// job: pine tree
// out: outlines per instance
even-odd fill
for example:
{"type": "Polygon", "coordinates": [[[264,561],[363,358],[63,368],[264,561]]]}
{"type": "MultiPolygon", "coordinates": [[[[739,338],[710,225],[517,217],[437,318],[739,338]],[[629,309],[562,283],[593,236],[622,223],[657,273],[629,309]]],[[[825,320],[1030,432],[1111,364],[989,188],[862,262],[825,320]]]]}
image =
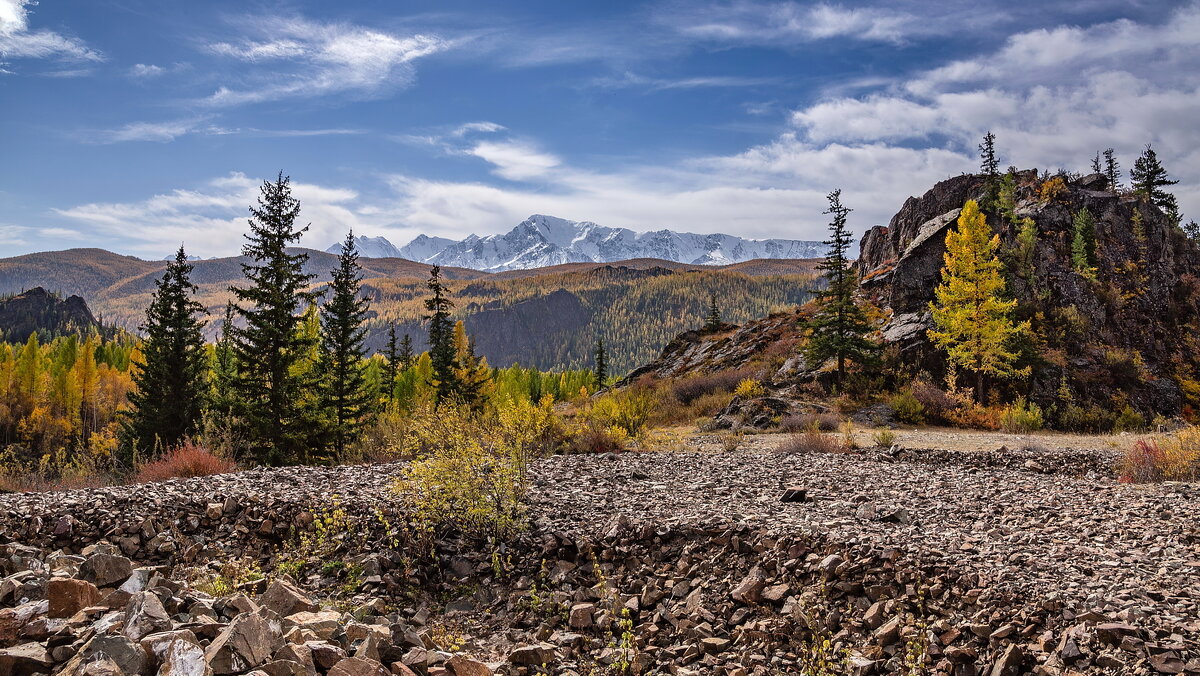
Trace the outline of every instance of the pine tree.
{"type": "Polygon", "coordinates": [[[948,361],[977,374],[976,398],[983,402],[985,377],[1025,377],[1030,369],[1015,369],[1014,364],[1018,355],[1008,346],[1025,329],[1025,325],[1018,325],[1010,318],[1017,300],[1004,300],[1005,284],[1001,263],[996,254],[999,246],[999,236],[993,234],[976,202],[972,199],[964,205],[955,229],[948,232],[940,283],[935,292],[936,301],[930,303],[935,328],[929,330],[928,336],[935,345],[947,351],[948,361]]]}
{"type": "Polygon", "coordinates": [[[312,303],[318,294],[306,290],[314,276],[303,271],[308,254],[288,252],[288,246],[298,241],[307,228],[296,226],[301,204],[292,196],[289,178],[280,174],[276,180],[263,183],[257,207],[251,207],[250,232],[241,253],[252,261],[241,265],[249,288],[231,288],[238,302],[234,309],[245,325],[229,327],[238,370],[233,384],[236,396],[235,416],[250,459],[258,464],[275,465],[303,461],[310,453],[312,411],[306,410],[309,400],[305,395],[317,389],[316,371],[296,368],[313,351],[315,339],[302,330],[301,310],[312,303]]]}
{"type": "Polygon", "coordinates": [[[211,410],[226,418],[232,415],[236,400],[236,395],[234,390],[237,370],[236,357],[232,343],[232,331],[235,309],[233,303],[227,303],[221,326],[221,333],[214,346],[211,367],[212,381],[211,379],[212,390],[210,406],[211,410]]]}
{"type": "Polygon", "coordinates": [[[436,391],[435,400],[439,404],[456,396],[460,388],[456,378],[456,354],[454,342],[454,325],[450,318],[450,313],[454,306],[453,301],[446,297],[446,290],[440,279],[440,266],[434,265],[427,286],[433,295],[424,301],[428,314],[422,317],[429,322],[428,339],[436,391]]]}
{"type": "Polygon", "coordinates": [[[389,401],[393,399],[398,375],[401,368],[399,364],[399,356],[394,322],[388,325],[388,340],[384,354],[386,361],[384,368],[381,386],[384,397],[389,401]]]}
{"type": "Polygon", "coordinates": [[[1118,194],[1121,189],[1121,175],[1119,162],[1116,160],[1113,148],[1108,148],[1103,152],[1104,162],[1104,173],[1108,180],[1109,188],[1114,194],[1118,194]]]}
{"type": "Polygon", "coordinates": [[[603,388],[608,378],[608,369],[607,356],[602,337],[597,339],[593,353],[594,361],[594,371],[597,388],[603,388]]]}
{"type": "Polygon", "coordinates": [[[831,358],[837,359],[837,384],[841,385],[845,376],[847,360],[866,366],[875,365],[879,347],[865,336],[871,331],[871,324],[863,307],[856,301],[857,279],[846,255],[852,243],[852,234],[846,225],[846,217],[851,210],[840,203],[840,189],[828,194],[829,207],[824,213],[834,217],[829,225],[831,237],[823,243],[828,247],[827,257],[817,266],[822,272],[828,286],[818,300],[816,310],[806,326],[812,331],[805,355],[811,364],[817,365],[831,358]]]}
{"type": "Polygon", "coordinates": [[[981,159],[981,173],[991,179],[998,177],[998,171],[999,163],[995,151],[995,135],[989,130],[978,147],[981,159]]]}
{"type": "Polygon", "coordinates": [[[1170,180],[1166,170],[1162,165],[1152,147],[1148,144],[1142,154],[1135,162],[1131,175],[1132,188],[1135,193],[1159,207],[1168,217],[1173,225],[1178,226],[1181,220],[1181,215],[1178,210],[1177,200],[1173,194],[1167,192],[1162,188],[1177,184],[1178,180],[1170,180]]]}
{"type": "Polygon", "coordinates": [[[720,310],[717,304],[716,294],[710,294],[710,301],[702,331],[707,332],[711,332],[716,331],[720,328],[722,323],[720,310]]]}
{"type": "Polygon", "coordinates": [[[365,374],[365,321],[369,308],[369,300],[360,295],[361,273],[354,237],[351,231],[343,243],[338,260],[338,267],[333,270],[329,290],[332,295],[321,309],[321,344],[322,404],[330,421],[330,432],[333,451],[341,457],[373,415],[375,393],[368,386],[365,374]]]}
{"type": "Polygon", "coordinates": [[[1102,168],[1100,159],[1101,155],[1099,151],[1097,151],[1096,155],[1092,158],[1091,163],[1091,169],[1093,173],[1102,173],[1103,169],[1102,168]]]}
{"type": "Polygon", "coordinates": [[[1078,272],[1089,278],[1095,276],[1096,251],[1095,219],[1086,207],[1075,214],[1073,221],[1072,257],[1073,265],[1078,272]]]}
{"type": "Polygon", "coordinates": [[[162,277],[156,283],[156,289],[146,313],[146,320],[140,329],[147,335],[141,346],[142,360],[132,375],[136,389],[128,394],[130,409],[122,424],[122,432],[130,460],[147,458],[154,450],[174,447],[198,430],[206,399],[207,357],[198,316],[205,313],[204,307],[192,297],[199,290],[188,278],[193,268],[181,246],[162,277]]]}
{"type": "Polygon", "coordinates": [[[1188,237],[1188,238],[1194,242],[1200,242],[1200,225],[1193,219],[1182,226],[1183,231],[1188,237]]]}

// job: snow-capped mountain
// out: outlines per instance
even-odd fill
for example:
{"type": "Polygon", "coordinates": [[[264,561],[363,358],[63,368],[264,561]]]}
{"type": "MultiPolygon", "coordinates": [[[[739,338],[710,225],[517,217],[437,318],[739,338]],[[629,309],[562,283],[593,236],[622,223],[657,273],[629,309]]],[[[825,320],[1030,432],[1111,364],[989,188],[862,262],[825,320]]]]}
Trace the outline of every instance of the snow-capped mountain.
{"type": "MultiPolygon", "coordinates": [[[[507,233],[480,237],[472,235],[460,241],[421,235],[392,255],[427,263],[491,271],[534,268],[573,262],[612,262],[637,258],[656,258],[691,264],[723,265],[759,258],[813,258],[824,256],[825,246],[822,242],[779,239],[754,240],[723,234],[705,235],[664,230],[642,233],[623,228],[612,228],[585,221],[581,222],[534,214],[507,233]]],[[[395,251],[394,247],[381,237],[368,240],[381,241],[395,251]]],[[[375,257],[364,248],[363,256],[375,257]]],[[[328,251],[336,252],[337,245],[328,251]]]]}
{"type": "MultiPolygon", "coordinates": [[[[388,240],[382,236],[376,237],[369,237],[360,235],[354,238],[360,256],[371,258],[407,258],[404,254],[388,240]]],[[[336,254],[341,252],[342,243],[338,242],[327,248],[325,252],[336,254]]]]}

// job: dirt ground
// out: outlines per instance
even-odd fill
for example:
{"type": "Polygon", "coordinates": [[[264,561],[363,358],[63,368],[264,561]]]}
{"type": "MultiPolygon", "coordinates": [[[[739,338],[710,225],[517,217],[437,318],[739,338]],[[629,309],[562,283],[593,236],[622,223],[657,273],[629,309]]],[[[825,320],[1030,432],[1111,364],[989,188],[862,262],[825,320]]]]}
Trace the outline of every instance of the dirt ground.
{"type": "MultiPolygon", "coordinates": [[[[989,451],[1003,448],[1020,448],[1034,443],[1051,448],[1123,450],[1132,447],[1138,440],[1153,436],[1149,433],[1129,433],[1092,435],[1045,431],[1028,434],[1014,434],[1005,432],[938,427],[903,427],[892,430],[896,443],[905,448],[937,449],[959,451],[989,451]]],[[[700,432],[691,426],[678,426],[653,430],[645,446],[651,450],[720,450],[729,432],[700,432]]],[[[772,449],[784,440],[786,434],[765,433],[742,436],[738,443],[739,449],[772,449]]],[[[875,429],[856,426],[854,430],[855,441],[859,447],[873,446],[875,429]]]]}

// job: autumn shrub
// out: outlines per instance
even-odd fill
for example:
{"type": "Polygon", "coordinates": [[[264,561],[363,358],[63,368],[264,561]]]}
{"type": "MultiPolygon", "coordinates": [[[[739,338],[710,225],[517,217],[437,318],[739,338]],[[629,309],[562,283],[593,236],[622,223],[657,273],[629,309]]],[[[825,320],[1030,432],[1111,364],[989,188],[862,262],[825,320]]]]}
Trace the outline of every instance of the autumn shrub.
{"type": "Polygon", "coordinates": [[[1115,423],[1116,416],[1109,411],[1095,404],[1085,407],[1070,402],[1057,413],[1058,428],[1066,431],[1090,433],[1101,433],[1111,431],[1115,423]]]}
{"type": "Polygon", "coordinates": [[[846,447],[842,438],[833,434],[829,434],[810,429],[804,432],[791,434],[776,448],[777,452],[787,454],[820,453],[842,453],[851,450],[846,447]]]}
{"type": "Polygon", "coordinates": [[[1000,428],[1007,432],[1014,433],[1028,433],[1042,429],[1045,423],[1042,410],[1036,403],[1028,402],[1024,397],[1020,397],[1012,404],[1003,408],[1000,414],[1000,428]]]}
{"type": "Polygon", "coordinates": [[[983,430],[997,430],[1001,428],[1001,419],[1004,409],[994,406],[986,406],[976,403],[970,403],[948,413],[947,418],[950,423],[960,428],[983,430]]]}
{"type": "Polygon", "coordinates": [[[691,376],[674,381],[671,385],[671,394],[679,402],[686,405],[702,397],[720,392],[732,392],[740,382],[751,375],[752,371],[741,369],[729,369],[713,373],[691,376]]]}
{"type": "Polygon", "coordinates": [[[1178,481],[1197,481],[1200,477],[1200,427],[1186,427],[1168,436],[1161,438],[1159,445],[1163,455],[1162,462],[1162,469],[1166,479],[1178,481]]]}
{"type": "Polygon", "coordinates": [[[574,454],[591,454],[614,453],[624,451],[629,441],[628,435],[623,429],[585,424],[572,435],[566,447],[566,452],[574,454]]]}
{"type": "Polygon", "coordinates": [[[745,378],[739,382],[734,391],[735,396],[746,398],[754,398],[763,396],[765,393],[765,389],[759,380],[752,378],[745,378]]]}
{"type": "Polygon", "coordinates": [[[780,429],[785,432],[797,433],[813,429],[829,432],[838,430],[841,424],[841,417],[829,411],[824,413],[804,413],[785,416],[780,423],[780,429]]]}
{"type": "Polygon", "coordinates": [[[907,389],[892,395],[888,402],[895,413],[897,420],[904,423],[917,425],[924,424],[926,408],[914,395],[911,390],[907,389]]]}
{"type": "Polygon", "coordinates": [[[945,421],[950,412],[963,406],[961,400],[925,379],[919,378],[911,383],[908,390],[917,401],[923,406],[926,417],[945,421]]]}
{"type": "Polygon", "coordinates": [[[652,390],[640,387],[632,387],[604,395],[594,401],[590,410],[585,413],[585,417],[605,427],[616,427],[621,429],[631,437],[637,437],[644,431],[654,412],[657,402],[652,390]]]}
{"type": "Polygon", "coordinates": [[[231,472],[237,469],[236,463],[226,458],[221,457],[201,446],[188,441],[168,451],[158,458],[139,466],[135,481],[139,483],[157,482],[177,478],[187,478],[207,476],[231,472]]]}
{"type": "Polygon", "coordinates": [[[872,440],[875,446],[879,447],[888,448],[892,447],[896,441],[896,435],[892,430],[886,429],[881,429],[875,431],[872,435],[872,440]]]}
{"type": "Polygon", "coordinates": [[[1137,441],[1131,448],[1126,450],[1119,464],[1118,469],[1120,480],[1127,483],[1146,483],[1162,481],[1164,477],[1162,468],[1164,464],[1165,456],[1156,440],[1151,439],[1137,441]]]}
{"type": "Polygon", "coordinates": [[[1146,425],[1146,421],[1145,416],[1128,404],[1124,404],[1115,414],[1112,425],[1112,432],[1117,433],[1129,431],[1139,431],[1145,429],[1146,425]]]}

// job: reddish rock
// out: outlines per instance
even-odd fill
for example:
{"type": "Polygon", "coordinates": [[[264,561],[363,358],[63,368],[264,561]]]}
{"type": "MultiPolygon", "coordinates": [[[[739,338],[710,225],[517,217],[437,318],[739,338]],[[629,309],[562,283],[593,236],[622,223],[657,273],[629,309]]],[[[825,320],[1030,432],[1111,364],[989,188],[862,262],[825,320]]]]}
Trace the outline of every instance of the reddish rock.
{"type": "Polygon", "coordinates": [[[49,604],[49,617],[64,618],[70,617],[84,608],[96,605],[100,600],[100,593],[97,587],[93,584],[84,580],[60,578],[52,578],[47,585],[47,593],[49,604]]]}

